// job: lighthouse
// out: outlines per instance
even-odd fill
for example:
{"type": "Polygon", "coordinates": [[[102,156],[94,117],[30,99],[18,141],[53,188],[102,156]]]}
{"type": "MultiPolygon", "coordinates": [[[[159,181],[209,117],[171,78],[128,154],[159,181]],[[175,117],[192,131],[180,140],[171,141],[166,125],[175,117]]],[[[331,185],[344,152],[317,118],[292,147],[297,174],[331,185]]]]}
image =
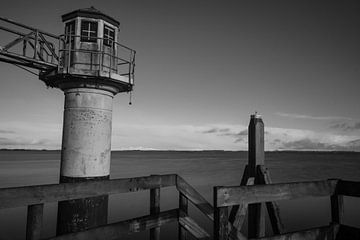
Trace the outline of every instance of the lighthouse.
{"type": "MultiPolygon", "coordinates": [[[[63,121],[60,176],[60,183],[67,183],[100,180],[109,179],[110,173],[111,146],[112,112],[113,98],[118,93],[132,91],[134,84],[133,80],[135,51],[118,43],[120,22],[92,7],[73,11],[61,16],[64,23],[64,34],[60,37],[59,62],[57,68],[40,72],[40,79],[44,81],[47,86],[58,88],[64,92],[65,98],[63,121]]],[[[61,234],[83,230],[99,225],[106,224],[107,218],[108,196],[60,202],[58,208],[58,215],[57,234],[61,234]]]]}

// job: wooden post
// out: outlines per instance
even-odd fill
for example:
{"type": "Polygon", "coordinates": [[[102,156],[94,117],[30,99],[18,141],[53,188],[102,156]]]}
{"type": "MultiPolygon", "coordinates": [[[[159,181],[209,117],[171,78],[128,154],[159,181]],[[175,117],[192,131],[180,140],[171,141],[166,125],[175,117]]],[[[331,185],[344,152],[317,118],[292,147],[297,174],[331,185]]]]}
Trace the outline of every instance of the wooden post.
{"type": "MultiPolygon", "coordinates": [[[[280,216],[280,212],[278,204],[275,202],[266,202],[266,206],[268,211],[270,221],[273,231],[274,234],[280,234],[284,232],[284,226],[281,220],[280,216]]],[[[259,181],[263,184],[271,184],[272,182],[270,177],[269,172],[265,167],[260,165],[259,167],[258,165],[258,173],[259,181]]]]}
{"type": "MultiPolygon", "coordinates": [[[[186,214],[188,214],[188,199],[181,193],[179,193],[179,210],[186,214]]],[[[181,240],[186,240],[187,238],[187,230],[184,228],[179,224],[178,227],[178,239],[181,240]]]]}
{"type": "Polygon", "coordinates": [[[214,187],[213,193],[214,205],[214,239],[217,240],[227,240],[228,238],[228,207],[218,207],[217,204],[217,197],[218,187],[214,187]]]}
{"type": "MultiPolygon", "coordinates": [[[[160,188],[153,188],[155,189],[150,189],[150,214],[159,214],[160,212],[160,188]]],[[[160,227],[158,227],[150,229],[150,240],[159,240],[160,238],[160,227]]]]}
{"type": "MultiPolygon", "coordinates": [[[[249,177],[255,177],[255,184],[258,184],[260,179],[257,173],[257,166],[264,165],[264,124],[260,115],[255,114],[250,116],[251,117],[248,129],[248,152],[249,156],[248,163],[248,171],[249,177]]],[[[248,237],[251,238],[263,237],[265,234],[265,207],[264,203],[257,203],[255,204],[249,204],[248,209],[248,237]]]]}
{"type": "MultiPolygon", "coordinates": [[[[343,196],[338,194],[336,189],[335,192],[330,198],[331,200],[331,212],[332,222],[335,223],[341,224],[342,222],[342,218],[344,213],[343,202],[343,196]]],[[[340,184],[341,184],[341,180],[338,180],[337,186],[336,188],[337,190],[340,184]]]]}
{"type": "Polygon", "coordinates": [[[43,218],[43,204],[36,204],[34,205],[29,205],[28,208],[27,216],[26,235],[26,240],[39,240],[41,237],[42,226],[43,218]]]}

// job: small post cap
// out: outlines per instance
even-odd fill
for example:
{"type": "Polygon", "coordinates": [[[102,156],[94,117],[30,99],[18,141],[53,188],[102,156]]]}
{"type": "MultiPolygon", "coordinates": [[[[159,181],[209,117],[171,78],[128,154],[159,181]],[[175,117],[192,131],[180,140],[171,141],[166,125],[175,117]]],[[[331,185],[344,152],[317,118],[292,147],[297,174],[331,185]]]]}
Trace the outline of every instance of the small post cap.
{"type": "Polygon", "coordinates": [[[261,115],[257,113],[257,112],[256,110],[254,114],[251,114],[251,119],[260,119],[263,117],[261,115]]]}

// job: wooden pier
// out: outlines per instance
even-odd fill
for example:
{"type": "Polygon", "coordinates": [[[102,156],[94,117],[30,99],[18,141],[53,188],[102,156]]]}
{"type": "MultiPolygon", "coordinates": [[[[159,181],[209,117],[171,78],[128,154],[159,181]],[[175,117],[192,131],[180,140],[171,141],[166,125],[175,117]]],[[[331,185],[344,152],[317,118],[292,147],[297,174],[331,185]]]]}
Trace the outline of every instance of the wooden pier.
{"type": "MultiPolygon", "coordinates": [[[[242,206],[241,213],[246,213],[249,204],[274,202],[274,201],[298,199],[308,197],[322,197],[329,196],[331,203],[331,221],[329,225],[295,232],[282,233],[269,237],[261,237],[256,239],[272,240],[299,239],[331,239],[335,240],[350,239],[360,239],[360,229],[348,226],[342,224],[342,218],[344,210],[343,201],[343,196],[360,197],[360,182],[345,181],[338,179],[328,179],[330,180],[286,183],[263,185],[223,187],[214,187],[214,206],[215,210],[214,229],[214,239],[218,240],[237,239],[242,239],[243,236],[234,236],[230,234],[231,226],[228,220],[229,208],[238,205],[242,206]]],[[[269,214],[272,227],[279,224],[278,219],[273,217],[269,214]]],[[[264,231],[264,228],[257,231],[264,231]]],[[[242,219],[246,218],[243,214],[242,219]]]]}
{"type": "Polygon", "coordinates": [[[41,239],[43,212],[44,204],[54,202],[99,196],[147,190],[150,190],[150,213],[149,215],[101,226],[84,231],[57,236],[52,237],[47,239],[56,240],[68,240],[73,239],[77,240],[90,239],[118,239],[129,233],[150,230],[150,239],[160,239],[159,228],[163,225],[172,222],[178,222],[180,239],[186,239],[187,232],[197,239],[210,239],[210,235],[197,224],[188,214],[188,202],[190,202],[210,219],[213,220],[213,206],[182,178],[174,173],[169,175],[155,175],[143,177],[95,181],[76,183],[68,183],[45,185],[9,188],[0,189],[0,209],[28,206],[26,234],[26,239],[31,240],[36,240],[41,239]],[[160,188],[175,186],[179,193],[179,208],[161,212],[159,207],[160,203],[160,188]]]}
{"type": "Polygon", "coordinates": [[[178,222],[178,240],[189,240],[189,235],[196,239],[235,240],[255,239],[272,240],[297,240],[301,239],[312,240],[333,240],[360,239],[360,229],[350,226],[344,225],[342,220],[344,211],[343,196],[360,197],[360,182],[347,181],[339,179],[331,179],[318,181],[283,183],[272,184],[268,171],[264,163],[264,125],[260,116],[253,115],[249,125],[249,164],[245,167],[242,179],[238,186],[215,186],[213,190],[213,206],[178,174],[154,175],[142,177],[55,184],[0,189],[0,209],[28,206],[27,217],[26,240],[42,240],[44,204],[55,202],[148,190],[150,200],[149,215],[90,228],[77,232],[64,234],[47,238],[53,240],[65,240],[118,239],[131,233],[149,230],[149,240],[160,240],[160,227],[167,223],[178,222]],[[293,232],[286,232],[281,221],[280,210],[277,201],[299,199],[307,197],[326,197],[330,197],[331,207],[331,217],[329,225],[293,232]],[[178,190],[178,208],[160,212],[160,200],[161,188],[174,187],[178,190]],[[188,214],[189,203],[202,212],[213,224],[213,234],[207,232],[188,214]],[[265,236],[265,209],[269,214],[273,236],[265,236]],[[248,217],[248,235],[244,235],[240,230],[248,217]]]}

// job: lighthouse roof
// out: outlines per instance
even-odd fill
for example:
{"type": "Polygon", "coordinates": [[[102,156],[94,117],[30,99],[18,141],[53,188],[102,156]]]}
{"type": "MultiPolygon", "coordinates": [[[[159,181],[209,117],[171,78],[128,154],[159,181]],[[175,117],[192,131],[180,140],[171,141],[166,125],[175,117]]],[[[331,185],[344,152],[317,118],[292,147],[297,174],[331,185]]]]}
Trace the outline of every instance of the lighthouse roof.
{"type": "Polygon", "coordinates": [[[75,10],[66,14],[62,15],[62,20],[65,21],[72,19],[76,17],[85,17],[101,19],[114,25],[118,27],[119,27],[120,23],[118,21],[111,17],[103,13],[97,9],[92,6],[90,8],[86,8],[75,10]]]}

